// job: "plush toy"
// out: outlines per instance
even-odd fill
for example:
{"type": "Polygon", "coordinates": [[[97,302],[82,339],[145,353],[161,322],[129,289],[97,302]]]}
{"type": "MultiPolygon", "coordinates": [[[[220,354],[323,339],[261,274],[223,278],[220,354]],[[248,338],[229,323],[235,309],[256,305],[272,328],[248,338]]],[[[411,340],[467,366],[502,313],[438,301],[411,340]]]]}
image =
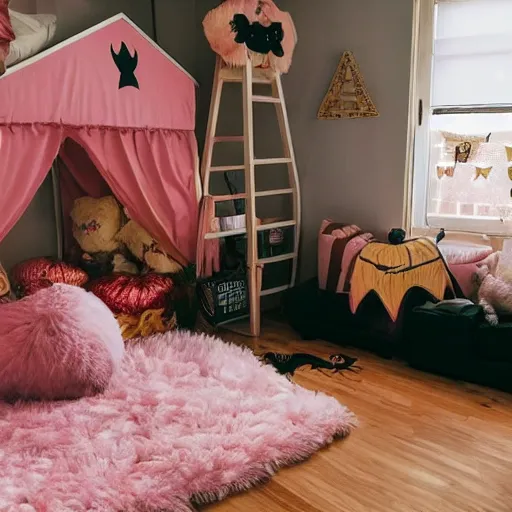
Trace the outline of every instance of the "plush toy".
{"type": "Polygon", "coordinates": [[[288,73],[297,39],[296,30],[290,14],[279,10],[272,0],[226,0],[210,11],[204,19],[203,24],[205,35],[213,50],[230,66],[243,66],[246,62],[247,51],[249,51],[253,66],[268,67],[280,73],[288,73]]]}
{"type": "Polygon", "coordinates": [[[180,272],[183,267],[161,249],[161,247],[158,243],[147,231],[134,221],[130,220],[121,230],[116,236],[116,240],[120,243],[124,244],[133,255],[147,266],[150,271],[161,274],[172,274],[180,272]]]}
{"type": "Polygon", "coordinates": [[[71,216],[73,223],[73,235],[83,251],[91,254],[103,252],[112,252],[118,249],[119,243],[116,236],[121,227],[121,209],[116,199],[112,196],[108,196],[98,199],[90,197],[82,197],[76,200],[71,212],[71,216]]]}
{"type": "Polygon", "coordinates": [[[480,263],[474,277],[475,283],[479,286],[478,291],[478,303],[483,309],[485,317],[489,324],[495,326],[499,324],[499,314],[512,314],[512,284],[505,281],[496,275],[501,252],[499,251],[493,253],[480,263]]]}
{"type": "Polygon", "coordinates": [[[125,274],[138,275],[139,271],[137,265],[127,259],[124,255],[120,253],[116,253],[113,257],[113,272],[116,273],[125,274]]]}

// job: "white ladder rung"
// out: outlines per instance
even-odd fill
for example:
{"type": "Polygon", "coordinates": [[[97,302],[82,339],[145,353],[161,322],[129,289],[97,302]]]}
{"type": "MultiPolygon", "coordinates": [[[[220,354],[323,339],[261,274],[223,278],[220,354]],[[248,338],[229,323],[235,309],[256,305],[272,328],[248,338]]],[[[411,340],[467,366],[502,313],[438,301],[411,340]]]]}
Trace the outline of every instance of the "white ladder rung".
{"type": "Polygon", "coordinates": [[[246,199],[246,194],[244,193],[238,193],[240,194],[228,195],[222,195],[212,196],[214,201],[217,202],[232,201],[230,200],[246,199]]]}
{"type": "Polygon", "coordinates": [[[268,224],[264,224],[257,226],[257,231],[265,231],[267,230],[288,227],[297,225],[295,220],[290,220],[288,221],[284,221],[273,223],[268,224]]]}
{"type": "Polygon", "coordinates": [[[290,188],[286,188],[288,189],[278,189],[262,191],[255,192],[255,196],[258,197],[274,196],[279,195],[292,194],[294,189],[290,188]]]}
{"type": "Polygon", "coordinates": [[[221,231],[213,233],[208,233],[204,236],[206,240],[211,239],[217,239],[229,237],[233,236],[246,234],[246,228],[240,228],[238,229],[226,231],[221,231]]]}
{"type": "Polygon", "coordinates": [[[245,170],[245,166],[243,165],[236,165],[234,166],[214,166],[209,168],[210,173],[211,172],[223,172],[236,171],[240,171],[245,170]]]}
{"type": "Polygon", "coordinates": [[[289,285],[285,285],[273,288],[262,290],[261,291],[260,295],[263,296],[267,296],[275,294],[280,293],[289,289],[291,285],[287,284],[289,285]]]}
{"type": "Polygon", "coordinates": [[[268,159],[255,159],[253,162],[255,166],[260,165],[270,165],[283,164],[287,164],[292,163],[292,159],[290,158],[270,158],[268,159]]]}
{"type": "Polygon", "coordinates": [[[287,253],[289,254],[284,254],[272,257],[262,258],[261,258],[257,261],[262,264],[269,264],[281,262],[289,260],[294,258],[298,255],[295,253],[287,253]]]}
{"type": "Polygon", "coordinates": [[[213,138],[214,143],[233,142],[244,142],[244,137],[243,135],[241,136],[217,136],[213,138]]]}
{"type": "Polygon", "coordinates": [[[258,95],[253,95],[252,98],[253,102],[266,103],[272,103],[276,104],[281,103],[281,100],[278,98],[270,96],[258,95]]]}
{"type": "MultiPolygon", "coordinates": [[[[224,82],[243,82],[244,71],[242,67],[223,67],[220,71],[219,76],[220,80],[224,82]]],[[[252,83],[261,84],[272,84],[275,79],[275,74],[271,69],[266,70],[264,69],[254,68],[252,75],[252,83]]]]}

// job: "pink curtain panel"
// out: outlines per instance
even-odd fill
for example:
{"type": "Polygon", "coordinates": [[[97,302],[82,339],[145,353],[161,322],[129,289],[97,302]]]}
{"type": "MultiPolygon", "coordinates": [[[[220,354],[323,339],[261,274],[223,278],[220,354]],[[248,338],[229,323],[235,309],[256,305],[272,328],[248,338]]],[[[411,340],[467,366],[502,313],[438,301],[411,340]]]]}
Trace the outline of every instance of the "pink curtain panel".
{"type": "Polygon", "coordinates": [[[0,62],[4,61],[9,53],[10,43],[12,41],[15,39],[15,35],[13,31],[10,19],[8,8],[8,0],[0,0],[0,62]]]}
{"type": "Polygon", "coordinates": [[[195,261],[198,220],[198,206],[195,177],[197,154],[197,144],[194,133],[195,123],[195,83],[191,77],[162,53],[127,21],[120,19],[1,79],[0,85],[0,202],[3,211],[0,220],[0,241],[5,237],[26,209],[46,176],[64,141],[69,138],[83,147],[83,152],[67,141],[63,146],[62,155],[68,175],[62,185],[64,209],[79,193],[97,195],[109,189],[126,208],[130,216],[159,241],[168,253],[182,265],[195,261]],[[137,63],[129,86],[123,86],[122,75],[112,56],[120,51],[123,42],[132,58],[137,53],[137,63]],[[94,55],[94,65],[85,65],[94,55]],[[90,172],[94,166],[99,172],[90,172]]]}
{"type": "Polygon", "coordinates": [[[272,0],[226,0],[217,7],[209,12],[203,21],[205,35],[212,48],[230,66],[245,66],[247,52],[245,44],[240,44],[235,41],[236,34],[232,31],[231,22],[236,14],[245,15],[250,23],[258,22],[264,26],[268,26],[273,22],[281,23],[284,34],[282,45],[284,56],[278,57],[272,53],[268,53],[268,60],[266,64],[279,73],[287,73],[291,65],[294,50],[297,40],[297,36],[294,24],[290,14],[279,10],[272,0]]]}

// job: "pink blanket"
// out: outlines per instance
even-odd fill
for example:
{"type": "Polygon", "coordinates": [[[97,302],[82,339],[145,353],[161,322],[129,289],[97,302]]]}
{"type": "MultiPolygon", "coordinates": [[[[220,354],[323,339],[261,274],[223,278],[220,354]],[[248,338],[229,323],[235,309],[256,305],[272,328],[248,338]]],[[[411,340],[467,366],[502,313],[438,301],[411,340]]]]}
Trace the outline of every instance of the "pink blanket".
{"type": "Polygon", "coordinates": [[[373,240],[373,235],[362,231],[358,226],[354,225],[342,224],[334,222],[329,219],[322,221],[319,235],[318,244],[318,271],[319,285],[320,289],[340,293],[347,292],[350,281],[352,266],[355,259],[364,246],[373,240]]]}
{"type": "Polygon", "coordinates": [[[0,62],[5,60],[9,52],[9,46],[11,41],[15,39],[15,35],[13,31],[10,19],[8,8],[8,0],[0,0],[0,62]]]}

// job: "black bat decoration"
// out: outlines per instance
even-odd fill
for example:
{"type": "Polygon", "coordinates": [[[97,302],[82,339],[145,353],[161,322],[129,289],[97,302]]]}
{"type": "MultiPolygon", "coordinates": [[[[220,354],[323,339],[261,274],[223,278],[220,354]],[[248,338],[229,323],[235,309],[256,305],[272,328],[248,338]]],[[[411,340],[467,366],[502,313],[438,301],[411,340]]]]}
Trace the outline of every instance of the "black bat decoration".
{"type": "Polygon", "coordinates": [[[246,45],[251,50],[257,53],[263,54],[267,54],[271,52],[278,57],[284,57],[284,52],[282,45],[284,34],[281,23],[271,23],[271,26],[266,27],[257,22],[251,24],[248,18],[242,14],[236,14],[230,23],[232,31],[236,33],[235,42],[246,45]]]}
{"type": "Polygon", "coordinates": [[[310,365],[312,370],[320,369],[324,369],[333,371],[337,373],[344,370],[352,371],[361,370],[360,366],[354,366],[358,359],[341,354],[331,355],[328,361],[313,355],[302,353],[296,353],[291,355],[287,355],[278,353],[268,352],[263,355],[262,359],[265,363],[270,364],[276,368],[279,373],[283,375],[287,374],[292,375],[300,367],[310,365]]]}
{"type": "Polygon", "coordinates": [[[120,89],[131,86],[139,89],[139,83],[134,73],[138,64],[138,54],[136,50],[133,57],[123,41],[118,55],[115,52],[111,44],[111,55],[120,73],[119,88],[120,89]]]}

